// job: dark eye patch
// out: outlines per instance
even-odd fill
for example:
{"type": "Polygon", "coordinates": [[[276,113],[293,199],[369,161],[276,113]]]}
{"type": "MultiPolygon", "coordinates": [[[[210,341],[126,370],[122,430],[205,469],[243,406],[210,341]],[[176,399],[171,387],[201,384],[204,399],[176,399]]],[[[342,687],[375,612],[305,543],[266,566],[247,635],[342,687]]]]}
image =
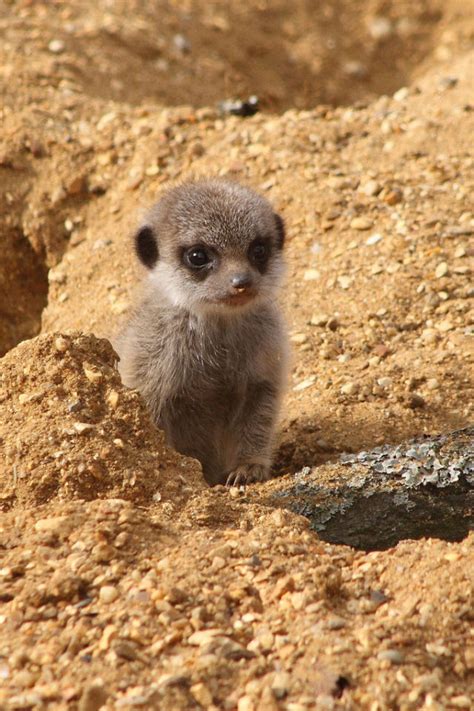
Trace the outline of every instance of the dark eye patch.
{"type": "Polygon", "coordinates": [[[150,269],[153,268],[158,260],[159,254],[157,239],[151,227],[145,226],[139,230],[135,236],[135,246],[138,257],[144,265],[150,269]]]}

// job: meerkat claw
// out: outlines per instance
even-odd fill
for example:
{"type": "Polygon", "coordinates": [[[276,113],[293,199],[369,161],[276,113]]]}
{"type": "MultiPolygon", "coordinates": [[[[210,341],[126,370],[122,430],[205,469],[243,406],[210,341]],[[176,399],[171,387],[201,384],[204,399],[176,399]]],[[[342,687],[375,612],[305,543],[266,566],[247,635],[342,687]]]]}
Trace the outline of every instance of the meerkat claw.
{"type": "Polygon", "coordinates": [[[226,482],[226,486],[238,486],[242,485],[244,486],[251,483],[266,481],[270,476],[268,467],[258,464],[250,464],[248,465],[242,465],[228,475],[226,482]]]}

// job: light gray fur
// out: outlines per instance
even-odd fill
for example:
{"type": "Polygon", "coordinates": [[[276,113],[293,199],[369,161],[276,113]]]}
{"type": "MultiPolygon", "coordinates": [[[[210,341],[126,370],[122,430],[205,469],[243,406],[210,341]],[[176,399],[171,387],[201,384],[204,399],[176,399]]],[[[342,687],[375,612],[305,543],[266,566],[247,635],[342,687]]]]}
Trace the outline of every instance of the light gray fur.
{"type": "Polygon", "coordinates": [[[119,368],[124,384],[141,392],[158,426],[164,430],[169,444],[182,453],[198,458],[208,483],[244,483],[269,479],[279,407],[286,379],[287,336],[276,299],[284,268],[275,215],[269,203],[254,192],[235,183],[221,180],[211,180],[185,184],[169,191],[151,210],[145,224],[151,228],[158,244],[159,260],[150,268],[142,298],[116,345],[120,358],[119,368]],[[219,267],[202,281],[193,278],[182,262],[179,250],[197,243],[208,245],[220,252],[219,267]],[[254,285],[251,300],[238,305],[225,303],[231,275],[244,269],[250,270],[254,285]],[[271,254],[265,274],[250,267],[246,251],[259,234],[271,240],[271,254]]]}

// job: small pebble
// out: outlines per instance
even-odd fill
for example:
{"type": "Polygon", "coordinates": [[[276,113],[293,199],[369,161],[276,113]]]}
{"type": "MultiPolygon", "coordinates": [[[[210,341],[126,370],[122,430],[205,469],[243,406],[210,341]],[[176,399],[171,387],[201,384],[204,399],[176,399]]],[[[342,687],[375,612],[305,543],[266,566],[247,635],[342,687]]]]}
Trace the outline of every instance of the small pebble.
{"type": "Polygon", "coordinates": [[[381,16],[376,16],[370,19],[368,27],[369,33],[373,39],[380,40],[388,38],[393,32],[393,28],[391,20],[389,18],[381,16]]]}
{"type": "Polygon", "coordinates": [[[408,87],[402,87],[394,93],[393,97],[395,101],[400,102],[401,102],[407,99],[409,95],[409,91],[408,87]]]}
{"type": "Polygon", "coordinates": [[[109,405],[114,410],[117,406],[119,398],[119,395],[117,391],[113,390],[111,390],[107,396],[107,401],[109,405]]]}
{"type": "Polygon", "coordinates": [[[195,700],[204,708],[212,707],[211,706],[213,702],[213,698],[211,693],[209,689],[202,683],[197,683],[190,687],[190,691],[195,700]]]}
{"type": "Polygon", "coordinates": [[[388,661],[394,664],[401,664],[404,659],[402,654],[397,650],[391,649],[381,651],[377,654],[377,658],[382,661],[388,661]]]}
{"type": "Polygon", "coordinates": [[[38,520],[35,524],[34,529],[39,533],[49,533],[58,534],[62,532],[66,532],[67,528],[67,516],[60,516],[58,517],[51,517],[38,520]]]}
{"type": "Polygon", "coordinates": [[[177,50],[184,54],[191,52],[191,45],[188,39],[182,34],[176,34],[173,38],[173,44],[177,50]]]}
{"type": "Polygon", "coordinates": [[[357,230],[362,231],[370,229],[373,225],[372,221],[366,217],[360,216],[361,217],[356,217],[351,220],[350,225],[351,228],[357,230]]]}
{"type": "Polygon", "coordinates": [[[310,324],[312,325],[321,327],[325,326],[328,322],[329,318],[330,317],[324,314],[316,314],[318,313],[311,315],[310,324]]]}
{"type": "Polygon", "coordinates": [[[365,243],[369,246],[375,245],[376,244],[382,240],[382,235],[379,233],[374,233],[374,234],[368,237],[365,243]]]}
{"type": "Polygon", "coordinates": [[[356,60],[352,60],[344,63],[342,67],[343,70],[347,75],[352,76],[359,78],[363,78],[367,76],[368,70],[366,66],[360,62],[356,60]]]}
{"type": "Polygon", "coordinates": [[[378,379],[377,380],[378,385],[379,385],[384,388],[391,387],[389,386],[393,383],[392,378],[388,377],[382,377],[378,379]]]}
{"type": "Polygon", "coordinates": [[[93,366],[89,366],[86,364],[83,365],[83,370],[86,377],[91,383],[96,383],[102,380],[103,376],[102,372],[93,366]]]}
{"type": "Polygon", "coordinates": [[[94,425],[87,423],[79,422],[75,422],[73,425],[74,430],[79,434],[83,434],[93,429],[94,425]]]}
{"type": "Polygon", "coordinates": [[[253,700],[250,696],[243,696],[238,700],[237,707],[237,711],[255,711],[256,707],[253,700]]]}
{"type": "Polygon", "coordinates": [[[327,625],[328,629],[333,630],[339,630],[345,627],[347,623],[346,622],[343,618],[339,617],[334,617],[330,619],[329,618],[327,625]]]}
{"type": "Polygon", "coordinates": [[[274,697],[279,700],[284,699],[287,694],[290,687],[291,682],[291,678],[289,674],[285,672],[279,672],[275,674],[275,675],[271,684],[271,687],[274,697]]]}
{"type": "Polygon", "coordinates": [[[350,382],[343,384],[340,389],[340,392],[345,395],[351,395],[355,394],[358,390],[358,384],[353,382],[350,382]]]}
{"type": "Polygon", "coordinates": [[[353,282],[353,280],[351,277],[344,275],[340,275],[337,279],[340,286],[343,290],[349,289],[353,282]]]}
{"type": "Polygon", "coordinates": [[[440,337],[438,332],[435,329],[431,328],[427,328],[422,331],[421,336],[422,341],[428,344],[430,344],[434,343],[438,341],[440,337]]]}
{"type": "Polygon", "coordinates": [[[310,376],[310,377],[302,381],[293,387],[293,391],[298,392],[306,389],[313,385],[316,379],[315,376],[310,376]]]}
{"type": "Polygon", "coordinates": [[[449,702],[451,707],[466,709],[472,709],[472,698],[465,695],[458,696],[452,697],[449,702]]]}
{"type": "Polygon", "coordinates": [[[437,324],[437,328],[440,332],[444,333],[449,332],[449,331],[454,329],[454,326],[452,322],[448,319],[442,321],[437,324]]]}
{"type": "Polygon", "coordinates": [[[65,44],[63,40],[59,39],[54,39],[49,42],[48,47],[49,51],[55,54],[58,54],[63,52],[65,48],[65,44]]]}
{"type": "Polygon", "coordinates": [[[100,601],[106,604],[109,604],[113,602],[118,598],[119,594],[115,587],[109,585],[105,585],[100,588],[99,597],[100,601]]]}
{"type": "Polygon", "coordinates": [[[369,180],[360,188],[361,192],[365,194],[366,196],[371,197],[377,195],[381,191],[381,187],[379,183],[375,180],[369,180]]]}
{"type": "Polygon", "coordinates": [[[398,188],[394,188],[387,193],[384,198],[385,203],[391,206],[395,205],[401,202],[403,197],[402,191],[398,188]]]}
{"type": "Polygon", "coordinates": [[[436,267],[435,272],[436,279],[437,278],[441,278],[447,275],[449,271],[449,268],[447,263],[446,262],[442,262],[436,267]]]}
{"type": "Polygon", "coordinates": [[[306,334],[302,333],[295,333],[297,334],[293,334],[290,338],[290,341],[296,344],[302,344],[306,342],[308,338],[306,334]]]}
{"type": "Polygon", "coordinates": [[[315,280],[319,279],[320,275],[319,271],[315,269],[307,269],[304,273],[303,277],[305,281],[308,281],[315,280]]]}

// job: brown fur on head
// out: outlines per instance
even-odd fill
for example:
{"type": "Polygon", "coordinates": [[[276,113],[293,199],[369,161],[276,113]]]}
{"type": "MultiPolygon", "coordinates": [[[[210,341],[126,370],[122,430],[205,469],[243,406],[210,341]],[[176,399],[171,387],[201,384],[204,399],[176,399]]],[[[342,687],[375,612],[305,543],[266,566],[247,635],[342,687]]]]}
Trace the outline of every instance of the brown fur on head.
{"type": "Polygon", "coordinates": [[[268,201],[251,190],[228,180],[212,179],[183,184],[168,191],[150,211],[145,222],[135,236],[136,251],[140,260],[149,270],[153,286],[173,305],[198,313],[215,312],[228,313],[250,308],[263,300],[273,300],[280,284],[283,271],[282,249],[284,240],[284,227],[282,219],[275,213],[268,201]]]}

